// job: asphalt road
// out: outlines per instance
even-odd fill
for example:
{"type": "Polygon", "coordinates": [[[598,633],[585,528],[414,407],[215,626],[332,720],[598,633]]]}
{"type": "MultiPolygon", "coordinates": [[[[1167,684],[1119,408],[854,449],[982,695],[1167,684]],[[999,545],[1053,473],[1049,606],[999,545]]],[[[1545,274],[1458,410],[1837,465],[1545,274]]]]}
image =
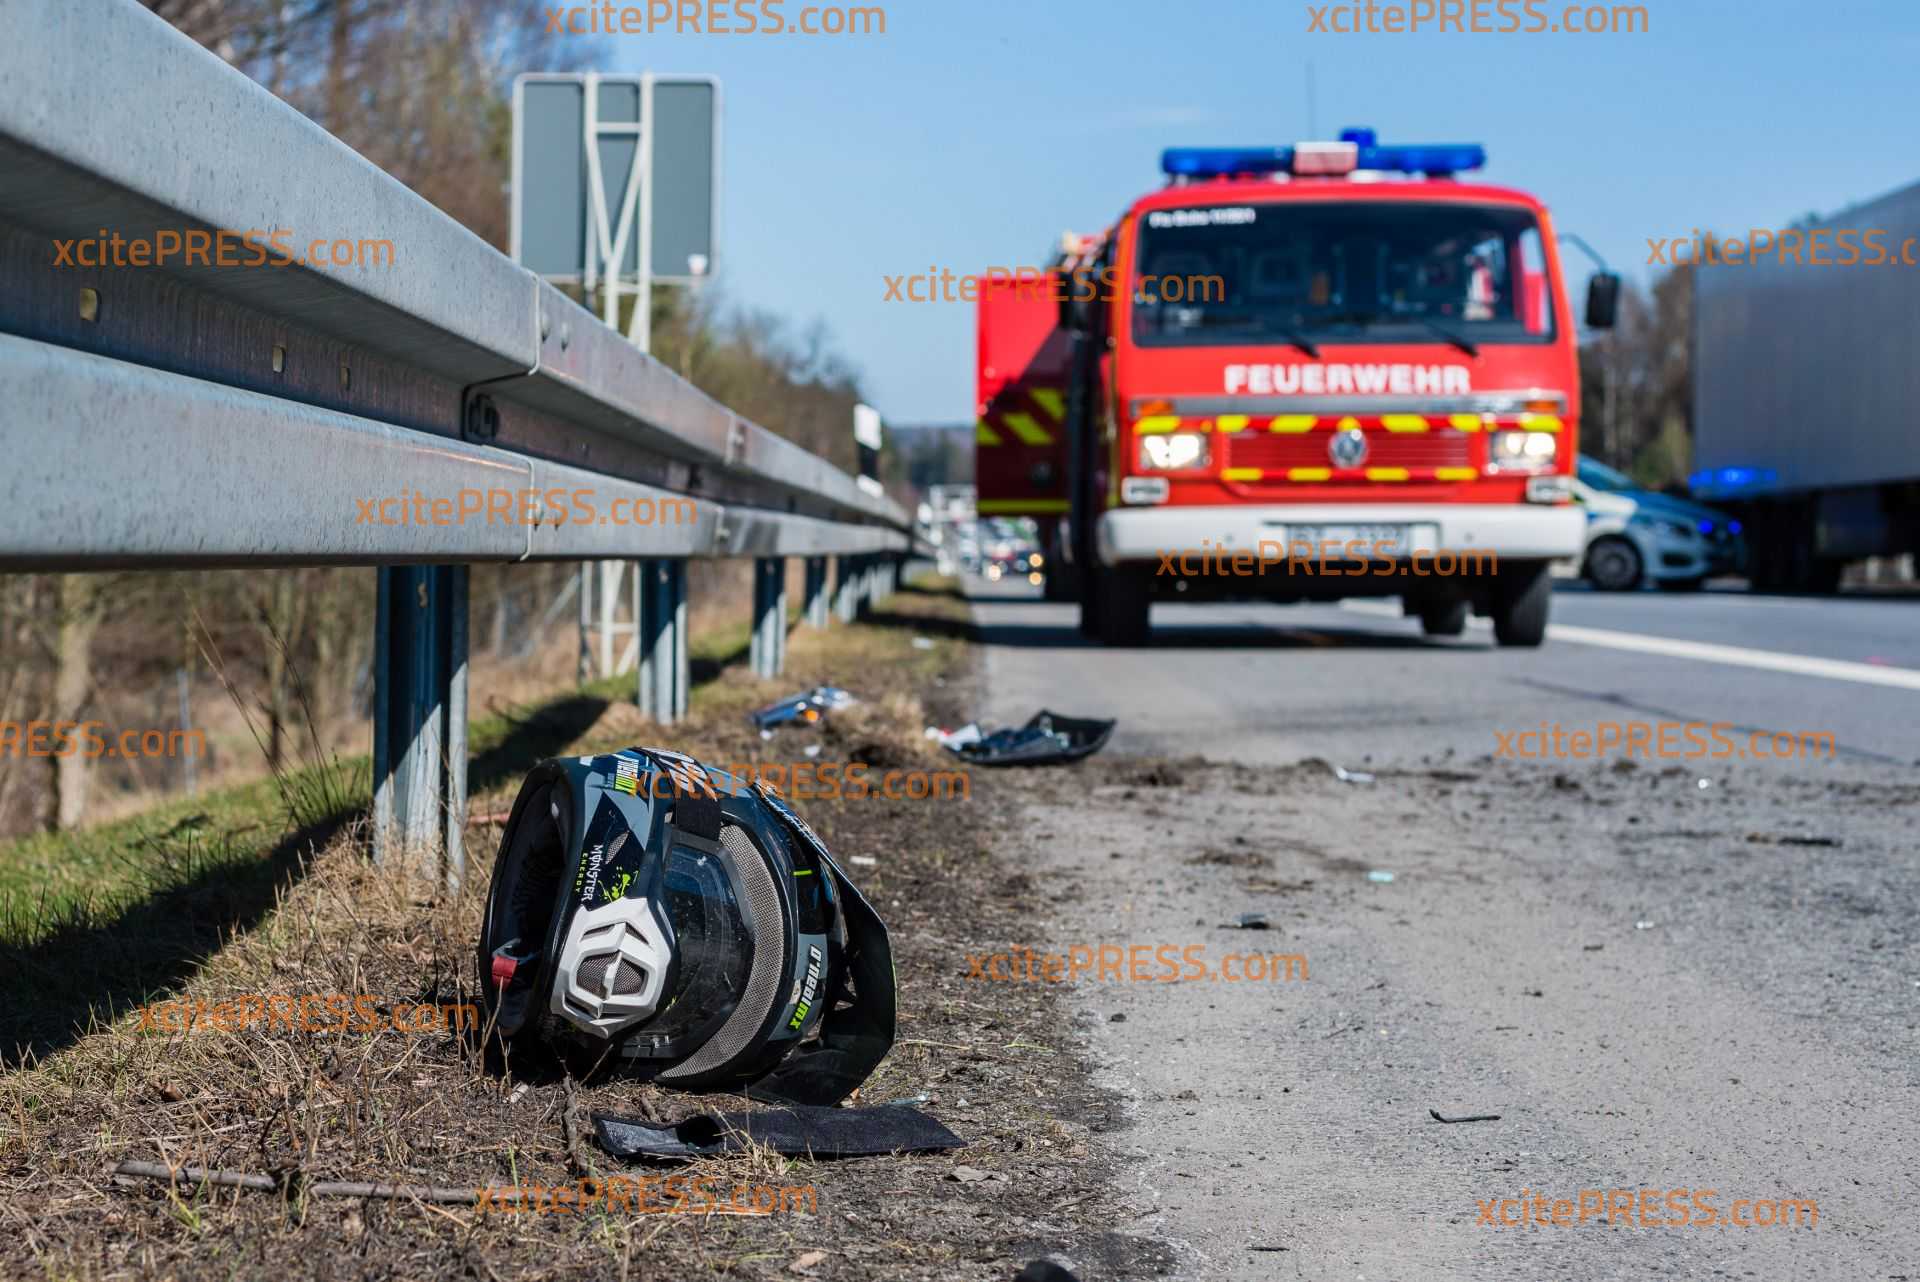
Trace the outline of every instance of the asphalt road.
{"type": "MultiPolygon", "coordinates": [[[[1153,646],[1144,650],[1103,651],[1077,636],[1074,607],[1042,603],[1030,589],[981,585],[976,615],[989,643],[990,716],[1021,721],[1037,706],[1122,718],[1116,745],[1124,750],[1284,763],[1315,754],[1348,763],[1446,753],[1477,755],[1499,749],[1497,735],[1559,724],[1569,733],[1605,722],[1725,723],[1742,747],[1753,731],[1832,732],[1835,758],[1920,764],[1920,599],[1855,597],[1823,601],[1729,593],[1608,595],[1564,585],[1555,597],[1551,642],[1537,650],[1495,648],[1485,621],[1475,620],[1460,640],[1430,640],[1389,601],[1332,606],[1155,605],[1153,646]],[[1671,651],[1707,644],[1740,652],[1704,658],[1620,647],[1637,642],[1671,651]],[[1780,662],[1788,671],[1745,665],[1780,662]],[[1806,671],[1833,664],[1834,676],[1806,671]]],[[[1707,735],[1709,754],[1723,745],[1707,735]]]]}
{"type": "Polygon", "coordinates": [[[1437,644],[1378,608],[1158,607],[1152,648],[1112,652],[1080,643],[1070,608],[996,595],[975,605],[987,640],[988,713],[1015,722],[1039,707],[1122,718],[1113,748],[1074,773],[1027,771],[1023,821],[1009,839],[1050,914],[1032,948],[1197,946],[1213,974],[1229,952],[1303,956],[1305,981],[1161,983],[1090,974],[1072,986],[1080,1033],[1132,1123],[1115,1135],[1137,1224],[1177,1246],[1181,1277],[1325,1279],[1920,1278],[1913,1190],[1920,1185],[1920,842],[1920,602],[1590,595],[1572,589],[1556,599],[1556,623],[1574,631],[1535,652],[1494,650],[1483,633],[1437,644]],[[1497,735],[1547,722],[1589,728],[1611,718],[1833,731],[1834,759],[1515,760],[1494,756],[1497,735]],[[1818,1224],[1765,1228],[1725,1223],[1774,1216],[1773,1199],[1811,1200],[1818,1224]],[[1371,770],[1372,782],[1341,782],[1328,763],[1371,770]],[[1271,930],[1228,928],[1247,911],[1266,913],[1271,930]],[[1557,1200],[1577,1216],[1586,1197],[1585,1223],[1551,1224],[1557,1200]],[[1427,1110],[1500,1120],[1442,1125],[1427,1110]],[[1537,1195],[1546,1225],[1518,1226],[1537,1195]],[[1182,759],[1143,770],[1140,755],[1182,759]]]}

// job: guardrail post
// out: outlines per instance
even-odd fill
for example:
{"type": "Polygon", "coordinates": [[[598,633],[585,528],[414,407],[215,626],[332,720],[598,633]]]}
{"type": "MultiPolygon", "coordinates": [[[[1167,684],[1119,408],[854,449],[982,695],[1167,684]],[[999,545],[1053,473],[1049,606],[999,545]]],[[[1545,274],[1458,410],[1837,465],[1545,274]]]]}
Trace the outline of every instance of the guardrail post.
{"type": "Polygon", "coordinates": [[[592,657],[589,638],[592,623],[593,567],[592,562],[582,562],[577,568],[576,575],[578,618],[576,676],[576,684],[585,684],[592,676],[592,657]]]}
{"type": "Polygon", "coordinates": [[[464,566],[394,566],[378,570],[375,671],[376,675],[373,759],[375,794],[375,860],[382,861],[403,849],[421,846],[443,850],[447,880],[457,886],[464,871],[463,827],[466,795],[468,567],[464,566]]]}
{"type": "Polygon", "coordinates": [[[685,560],[650,559],[639,562],[644,584],[641,594],[641,636],[637,699],[642,712],[662,725],[675,723],[686,714],[690,677],[687,641],[685,560]]]}
{"type": "Polygon", "coordinates": [[[843,554],[835,557],[836,573],[835,611],[842,622],[851,623],[856,618],[858,610],[857,598],[859,571],[859,558],[843,554]]]}
{"type": "Polygon", "coordinates": [[[805,559],[804,602],[803,615],[806,626],[815,629],[826,629],[829,623],[829,603],[827,591],[827,557],[809,557],[805,559]]]}
{"type": "Polygon", "coordinates": [[[750,661],[753,672],[760,677],[778,677],[784,669],[787,629],[786,560],[777,558],[757,558],[754,563],[754,625],[750,645],[750,661]]]}

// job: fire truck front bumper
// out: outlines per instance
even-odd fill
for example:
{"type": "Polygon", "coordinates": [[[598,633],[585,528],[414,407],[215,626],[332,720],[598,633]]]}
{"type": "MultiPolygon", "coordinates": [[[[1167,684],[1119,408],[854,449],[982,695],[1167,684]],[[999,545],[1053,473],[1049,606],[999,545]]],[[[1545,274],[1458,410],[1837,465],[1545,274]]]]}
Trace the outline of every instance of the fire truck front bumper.
{"type": "Polygon", "coordinates": [[[1440,554],[1490,554],[1499,560],[1526,561],[1578,558],[1583,550],[1585,519],[1577,505],[1385,503],[1147,506],[1117,509],[1101,514],[1096,525],[1097,552],[1102,565],[1156,564],[1169,553],[1194,555],[1244,552],[1266,558],[1328,555],[1341,560],[1356,559],[1352,545],[1364,547],[1357,559],[1382,560],[1412,559],[1440,554]]]}

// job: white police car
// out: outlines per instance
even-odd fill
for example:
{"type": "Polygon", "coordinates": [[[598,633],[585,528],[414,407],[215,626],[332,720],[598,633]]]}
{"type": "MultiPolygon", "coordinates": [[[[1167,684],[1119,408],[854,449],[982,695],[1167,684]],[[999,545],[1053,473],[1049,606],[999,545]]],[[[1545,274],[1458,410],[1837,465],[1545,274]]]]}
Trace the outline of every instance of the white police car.
{"type": "Polygon", "coordinates": [[[1630,591],[1648,582],[1673,590],[1694,590],[1709,576],[1738,571],[1745,562],[1740,523],[1704,505],[1637,488],[1628,477],[1583,455],[1578,461],[1574,488],[1576,499],[1586,510],[1587,532],[1581,575],[1599,590],[1630,591]]]}

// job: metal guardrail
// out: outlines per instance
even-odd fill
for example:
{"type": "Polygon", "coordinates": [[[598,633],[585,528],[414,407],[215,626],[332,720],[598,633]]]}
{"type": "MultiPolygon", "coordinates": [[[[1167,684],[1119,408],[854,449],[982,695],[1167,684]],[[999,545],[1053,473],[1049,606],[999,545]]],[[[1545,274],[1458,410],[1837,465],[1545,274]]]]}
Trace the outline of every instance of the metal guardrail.
{"type": "Polygon", "coordinates": [[[485,561],[639,559],[640,706],[663,723],[684,714],[687,687],[685,558],[756,557],[753,667],[777,675],[785,652],[784,557],[808,557],[806,620],[826,625],[826,555],[835,556],[841,616],[891,589],[897,561],[915,549],[908,515],[827,462],[728,410],[133,0],[0,0],[0,258],[0,571],[192,566],[380,565],[374,758],[379,843],[444,841],[452,877],[461,874],[464,763],[467,564],[485,561]],[[598,513],[633,501],[692,500],[692,515],[672,522],[386,524],[361,519],[361,502],[384,495],[591,488],[598,513]],[[313,238],[390,241],[392,262],[277,266],[230,239],[231,266],[213,256],[158,266],[60,264],[54,242],[282,228],[296,254],[313,238]]]}

